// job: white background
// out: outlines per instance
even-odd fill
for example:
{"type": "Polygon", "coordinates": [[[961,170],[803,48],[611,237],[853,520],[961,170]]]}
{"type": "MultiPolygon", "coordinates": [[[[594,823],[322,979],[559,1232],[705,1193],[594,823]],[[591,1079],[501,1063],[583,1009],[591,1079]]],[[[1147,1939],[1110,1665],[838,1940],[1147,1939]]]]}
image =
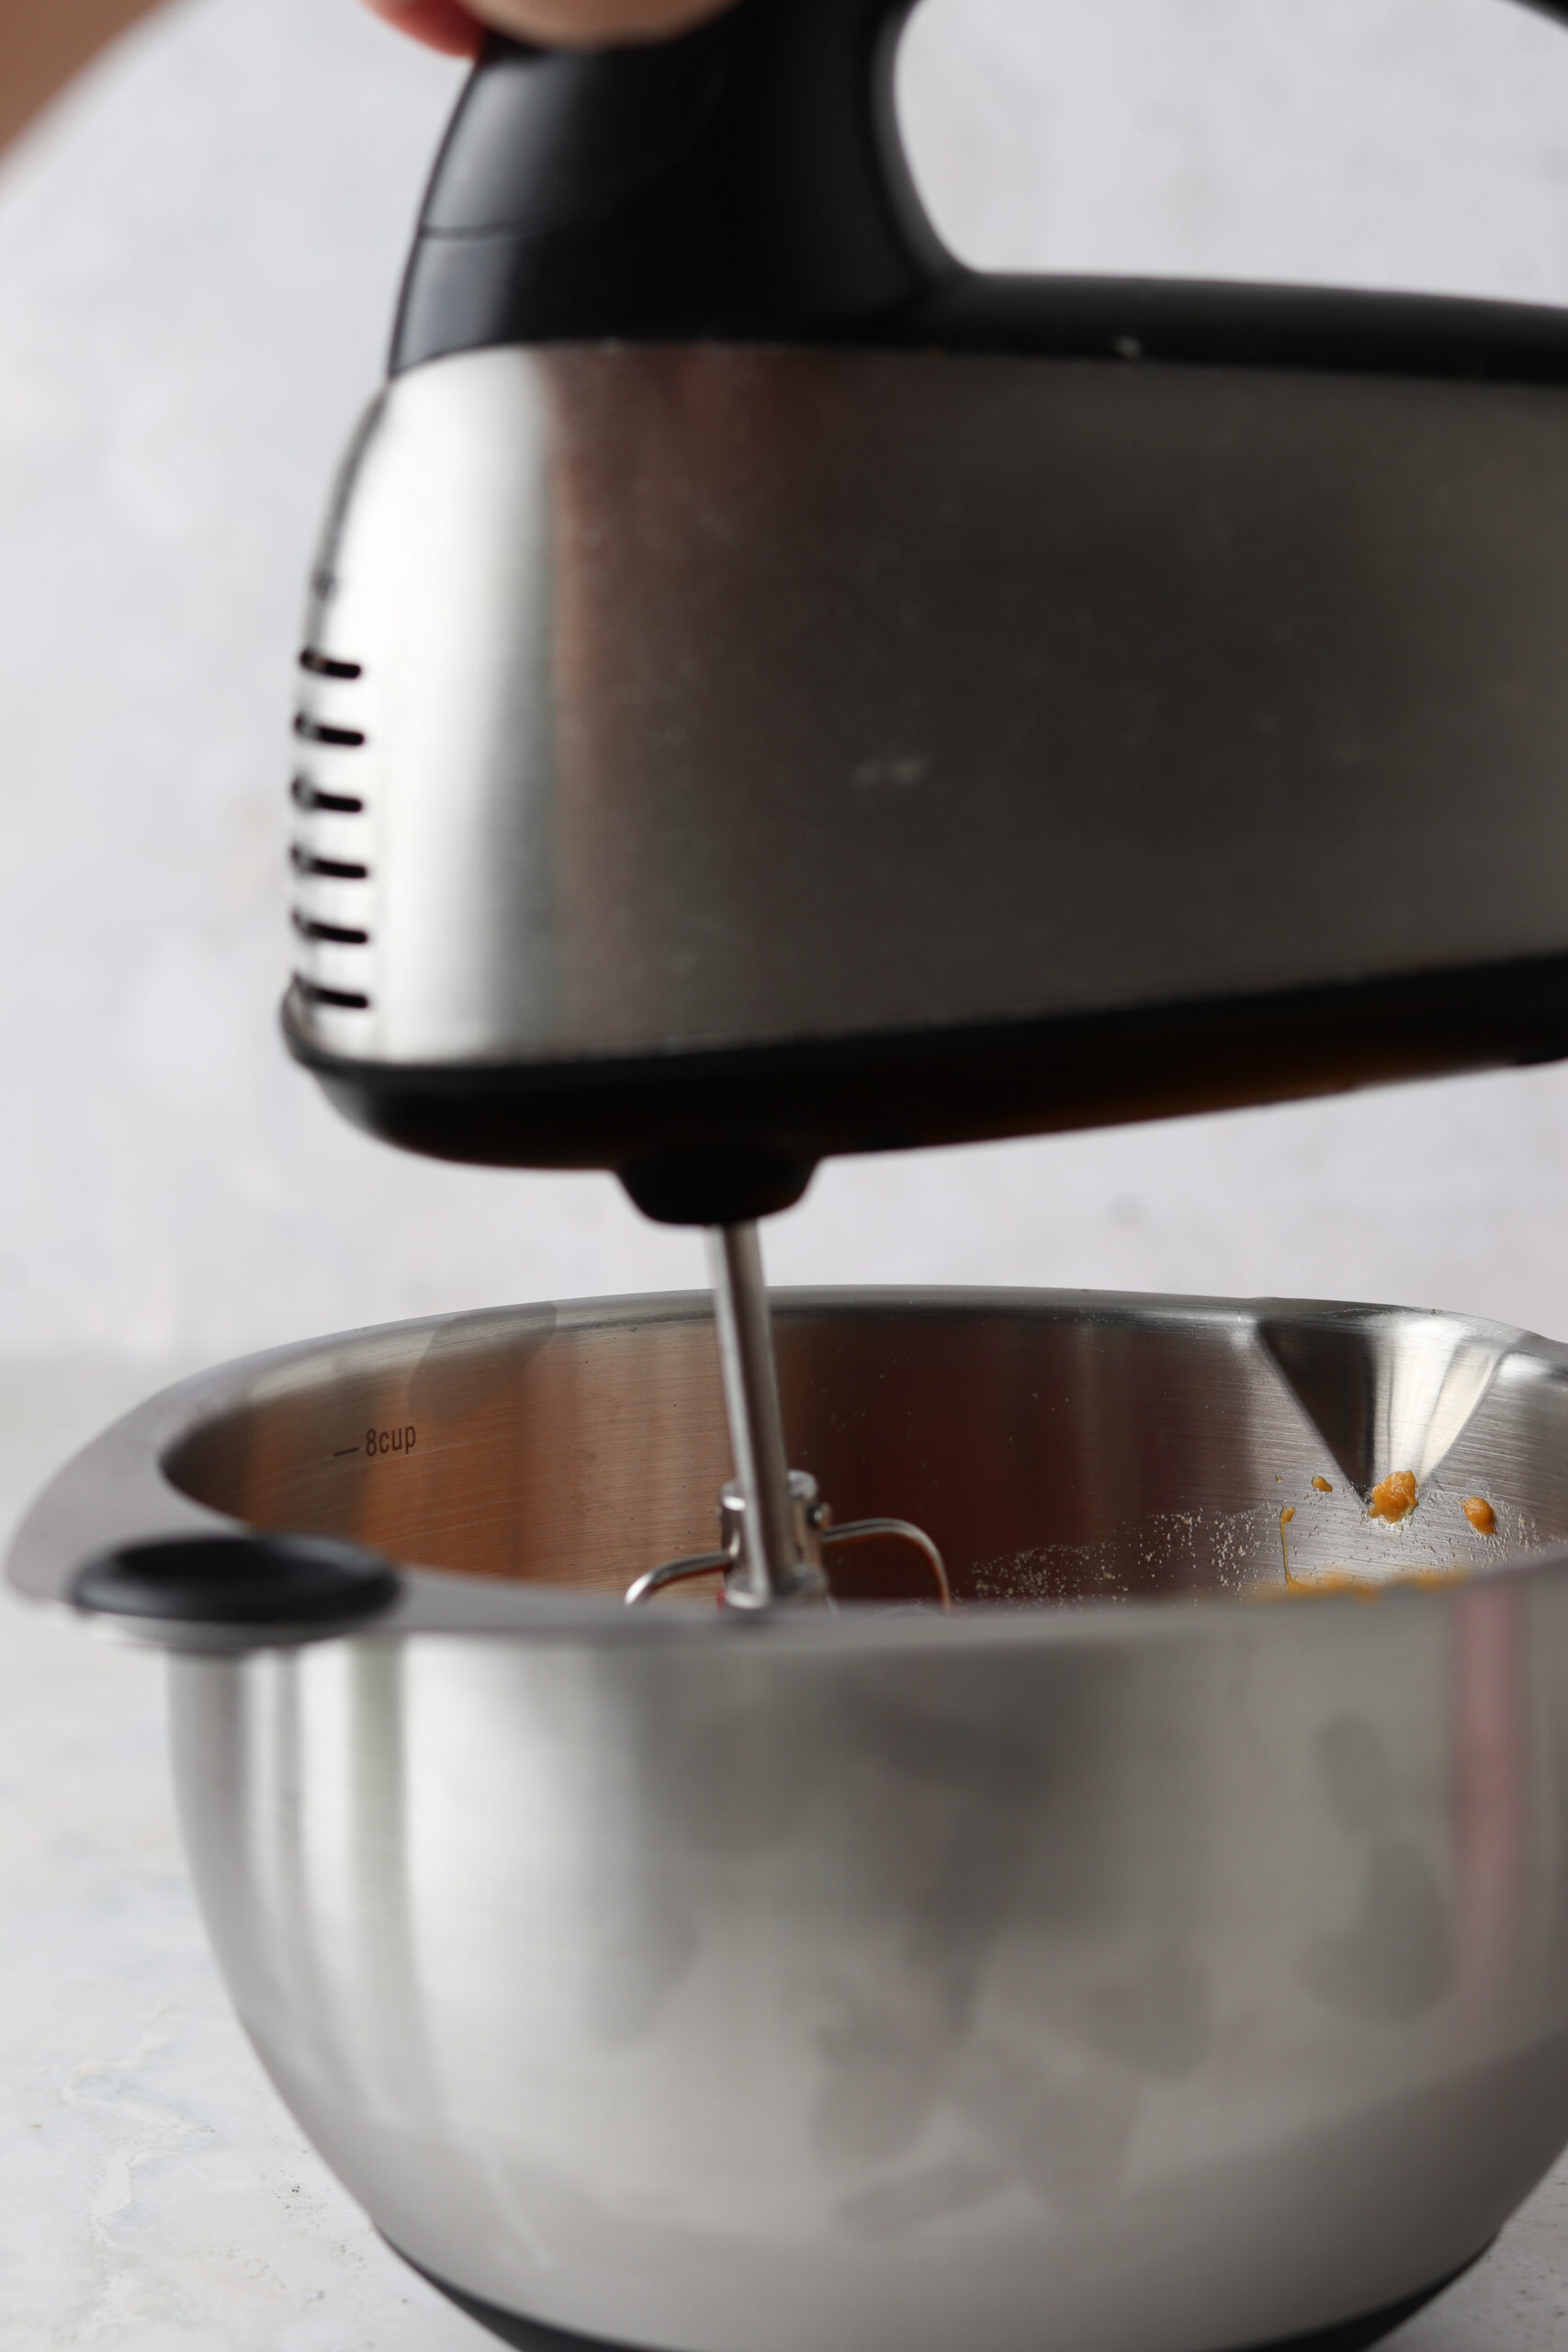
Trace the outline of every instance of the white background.
{"type": "MultiPolygon", "coordinates": [[[[696,1281],[695,1243],[642,1227],[609,1181],[468,1173],[397,1159],[342,1127],[281,1054],[273,1016],[285,967],[281,871],[286,729],[300,584],[328,471],[378,369],[402,246],[456,75],[338,0],[187,0],[123,47],[0,175],[0,1359],[198,1363],[288,1337],[435,1308],[696,1281]]],[[[917,157],[940,222],[968,258],[1001,264],[1268,274],[1568,298],[1568,32],[1503,0],[937,0],[911,35],[903,75],[917,157]]],[[[1546,1072],[1082,1138],[838,1166],[769,1238],[772,1269],[784,1280],[1021,1282],[1368,1296],[1480,1311],[1568,1336],[1568,1078],[1546,1072]]],[[[1280,874],[1280,906],[1309,893],[1314,876],[1280,874]]]]}

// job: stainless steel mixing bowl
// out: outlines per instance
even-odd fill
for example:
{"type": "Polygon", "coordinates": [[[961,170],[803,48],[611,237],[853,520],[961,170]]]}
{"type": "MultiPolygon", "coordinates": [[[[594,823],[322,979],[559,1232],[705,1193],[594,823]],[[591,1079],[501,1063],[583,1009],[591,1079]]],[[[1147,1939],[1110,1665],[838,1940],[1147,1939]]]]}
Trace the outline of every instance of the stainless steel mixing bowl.
{"type": "Polygon", "coordinates": [[[899,1513],[932,1532],[969,1606],[736,1623],[707,1603],[622,1607],[626,1583],[663,1556],[708,1545],[726,1457],[712,1327],[701,1299],[496,1312],[319,1341],[201,1378],[131,1415],[62,1473],[22,1531],[12,1573],[30,1591],[108,1611],[172,1648],[175,1771],[194,1875],[237,2009],[280,2091],[333,2168],[413,2263],[491,2311],[615,2342],[699,2352],[1196,2352],[1292,2339],[1417,2299],[1477,2255],[1568,2138],[1568,1351],[1489,1324],[1393,1310],[1029,1295],[786,1297],[777,1320],[791,1451],[844,1516],[899,1513]],[[1401,1468],[1419,1479],[1418,1508],[1398,1527],[1368,1519],[1371,1483],[1401,1468]],[[385,1554],[400,1573],[355,1585],[363,1557],[321,1537],[385,1554]],[[1497,1513],[1490,1539],[1461,1510],[1475,1494],[1497,1513]],[[1294,1581],[1356,1584],[1278,1606],[1294,1581]]]}

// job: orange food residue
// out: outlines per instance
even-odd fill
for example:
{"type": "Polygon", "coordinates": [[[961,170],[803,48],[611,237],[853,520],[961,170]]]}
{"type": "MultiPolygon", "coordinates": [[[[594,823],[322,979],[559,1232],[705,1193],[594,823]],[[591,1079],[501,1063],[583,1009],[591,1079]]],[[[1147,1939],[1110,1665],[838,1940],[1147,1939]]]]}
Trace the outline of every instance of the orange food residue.
{"type": "Polygon", "coordinates": [[[1417,1484],[1414,1474],[1408,1470],[1391,1473],[1372,1488],[1369,1503],[1369,1516],[1393,1524],[1407,1516],[1416,1509],[1417,1498],[1417,1484]]]}
{"type": "Polygon", "coordinates": [[[1493,1536],[1496,1531],[1496,1519],[1494,1508],[1484,1498],[1473,1495],[1463,1498],[1461,1509],[1472,1528],[1484,1536],[1493,1536]]]}
{"type": "Polygon", "coordinates": [[[1256,1601],[1290,1600],[1311,1598],[1350,1597],[1364,1601],[1376,1601],[1393,1589],[1443,1590],[1468,1582],[1468,1572],[1463,1569],[1416,1568],[1388,1577],[1371,1577],[1338,1567],[1328,1567],[1304,1578],[1292,1573],[1287,1565],[1284,1587],[1258,1587],[1246,1596],[1256,1601]]]}
{"type": "Polygon", "coordinates": [[[1333,1489],[1331,1483],[1325,1478],[1320,1476],[1314,1476],[1311,1483],[1314,1489],[1323,1493],[1331,1493],[1333,1489]]]}
{"type": "Polygon", "coordinates": [[[1295,1507],[1288,1506],[1282,1509],[1280,1515],[1280,1523],[1283,1527],[1292,1521],[1295,1516],[1295,1507]]]}

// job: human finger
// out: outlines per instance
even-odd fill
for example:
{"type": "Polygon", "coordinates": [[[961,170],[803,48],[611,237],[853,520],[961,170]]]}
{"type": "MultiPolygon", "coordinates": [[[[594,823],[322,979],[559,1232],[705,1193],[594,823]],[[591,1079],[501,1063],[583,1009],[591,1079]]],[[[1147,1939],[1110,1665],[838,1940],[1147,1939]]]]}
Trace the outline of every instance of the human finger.
{"type": "Polygon", "coordinates": [[[368,0],[376,12],[429,45],[454,54],[472,54],[484,27],[556,46],[590,46],[657,38],[682,31],[721,12],[729,0],[368,0]]]}

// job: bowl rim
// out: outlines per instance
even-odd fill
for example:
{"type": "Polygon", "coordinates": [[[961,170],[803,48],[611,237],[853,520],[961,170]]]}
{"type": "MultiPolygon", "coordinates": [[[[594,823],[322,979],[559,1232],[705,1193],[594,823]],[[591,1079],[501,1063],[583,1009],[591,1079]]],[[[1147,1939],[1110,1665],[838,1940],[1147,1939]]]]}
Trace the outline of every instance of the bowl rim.
{"type": "MultiPolygon", "coordinates": [[[[6,1566],[10,1585],[26,1599],[88,1618],[138,1645],[219,1656],[346,1639],[382,1642],[432,1635],[687,1646],[764,1642],[771,1655],[978,1651],[1185,1643],[1220,1626],[1247,1627],[1258,1640],[1292,1638],[1301,1627],[1367,1607],[1445,1611],[1477,1592],[1568,1576],[1568,1542],[1499,1553],[1475,1574],[1443,1584],[1320,1593],[1312,1610],[1264,1608],[1247,1596],[994,1602],[946,1617],[847,1605],[831,1614],[787,1612],[761,1622],[715,1611],[630,1611],[613,1597],[387,1560],[361,1546],[364,1560],[393,1569],[384,1607],[339,1621],[236,1625],[119,1615],[79,1594],[85,1573],[136,1547],[259,1536],[260,1532],[197,1499],[176,1483],[168,1465],[194,1435],[269,1392],[283,1393],[324,1359],[402,1351],[440,1333],[532,1322],[553,1335],[711,1320],[708,1293],[682,1291],[491,1306],[321,1335],[236,1358],[171,1385],[113,1422],[58,1470],[20,1523],[6,1566]]],[[[1239,1333],[1263,1321],[1444,1321],[1495,1348],[1499,1360],[1568,1385],[1568,1347],[1488,1318],[1369,1303],[1046,1288],[897,1286],[782,1289],[771,1294],[776,1317],[1005,1315],[1113,1324],[1234,1323],[1239,1333]]]]}

